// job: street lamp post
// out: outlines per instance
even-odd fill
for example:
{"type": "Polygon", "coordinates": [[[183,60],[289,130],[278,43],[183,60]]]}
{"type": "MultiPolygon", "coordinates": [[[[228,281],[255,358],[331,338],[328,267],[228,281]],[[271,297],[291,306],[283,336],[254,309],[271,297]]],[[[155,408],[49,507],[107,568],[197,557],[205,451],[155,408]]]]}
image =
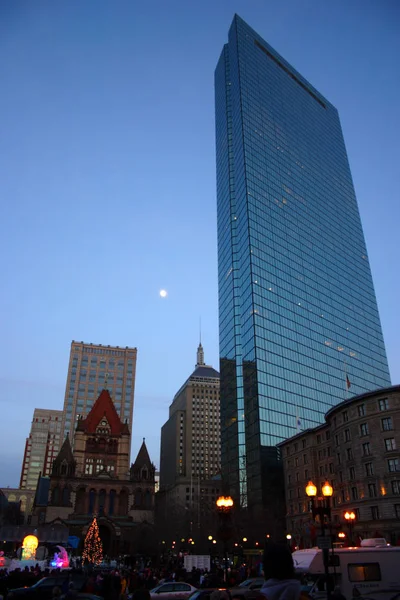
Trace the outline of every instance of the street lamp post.
{"type": "Polygon", "coordinates": [[[355,521],[356,517],[356,515],[354,511],[346,511],[344,515],[344,519],[345,518],[349,528],[349,544],[350,546],[354,544],[353,539],[353,525],[355,521]]]}
{"type": "Polygon", "coordinates": [[[220,520],[219,536],[224,545],[224,580],[226,585],[228,580],[228,548],[227,544],[232,535],[231,518],[231,513],[234,504],[233,499],[229,496],[220,496],[216,502],[217,509],[220,520]]]}
{"type": "MultiPolygon", "coordinates": [[[[333,494],[333,488],[327,481],[322,487],[322,491],[323,499],[319,501],[318,506],[316,503],[317,487],[310,481],[306,487],[306,495],[310,498],[311,510],[314,520],[318,514],[320,519],[321,529],[321,535],[323,539],[325,536],[325,517],[330,521],[331,515],[330,499],[333,494]]],[[[330,600],[331,596],[331,591],[329,577],[329,548],[327,547],[322,548],[323,556],[324,569],[326,582],[327,600],[330,600]]]]}

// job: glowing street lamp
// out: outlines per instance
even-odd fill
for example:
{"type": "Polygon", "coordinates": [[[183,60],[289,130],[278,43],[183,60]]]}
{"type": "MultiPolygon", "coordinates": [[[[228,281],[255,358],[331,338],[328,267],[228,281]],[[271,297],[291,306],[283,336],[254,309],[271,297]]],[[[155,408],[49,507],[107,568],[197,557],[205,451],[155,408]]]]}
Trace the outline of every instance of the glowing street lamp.
{"type": "Polygon", "coordinates": [[[220,524],[219,535],[224,544],[224,554],[225,562],[224,577],[224,581],[227,582],[228,580],[227,572],[228,568],[228,549],[227,545],[232,535],[231,517],[231,513],[234,505],[234,502],[231,496],[220,496],[216,501],[216,505],[220,520],[220,524]]]}
{"type": "Polygon", "coordinates": [[[346,511],[344,515],[345,520],[348,524],[349,530],[349,545],[353,545],[353,525],[356,519],[356,515],[354,511],[346,511]]]}
{"type": "MultiPolygon", "coordinates": [[[[319,515],[321,526],[321,535],[323,539],[325,536],[325,517],[330,521],[331,515],[330,499],[333,495],[333,488],[327,480],[323,485],[321,489],[323,497],[318,504],[316,499],[317,493],[317,488],[313,482],[309,481],[305,490],[307,495],[310,499],[310,506],[313,518],[319,515]]],[[[326,582],[329,578],[329,550],[328,547],[323,548],[323,559],[326,582]]],[[[327,600],[331,600],[331,592],[329,584],[327,587],[327,600]]]]}

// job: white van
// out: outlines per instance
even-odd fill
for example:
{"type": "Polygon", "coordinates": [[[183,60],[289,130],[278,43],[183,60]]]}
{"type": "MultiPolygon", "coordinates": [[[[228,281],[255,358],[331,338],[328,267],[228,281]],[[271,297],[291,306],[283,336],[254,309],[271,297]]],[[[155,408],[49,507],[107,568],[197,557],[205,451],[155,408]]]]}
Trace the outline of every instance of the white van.
{"type": "MultiPolygon", "coordinates": [[[[400,547],[387,546],[384,539],[381,545],[375,545],[370,541],[365,540],[362,547],[338,548],[329,551],[329,573],[334,586],[339,586],[342,593],[347,600],[358,597],[369,598],[373,600],[400,600],[400,585],[400,547]]],[[[325,573],[322,550],[316,548],[295,551],[292,555],[296,573],[310,576],[315,583],[310,592],[310,596],[316,599],[325,597],[325,573]]]]}

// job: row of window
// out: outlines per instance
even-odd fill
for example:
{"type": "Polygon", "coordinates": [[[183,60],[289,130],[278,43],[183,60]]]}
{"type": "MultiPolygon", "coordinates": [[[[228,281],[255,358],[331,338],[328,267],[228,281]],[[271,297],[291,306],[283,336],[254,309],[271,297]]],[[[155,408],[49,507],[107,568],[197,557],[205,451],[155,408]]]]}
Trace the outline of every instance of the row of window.
{"type": "MultiPolygon", "coordinates": [[[[360,518],[360,513],[359,509],[352,509],[356,516],[356,521],[361,522],[372,519],[373,520],[380,520],[383,516],[382,509],[378,506],[371,506],[369,509],[369,517],[365,515],[366,518],[360,518]]],[[[292,504],[289,505],[289,515],[297,514],[308,512],[308,505],[305,503],[299,502],[296,507],[292,504]]],[[[400,519],[400,504],[393,504],[393,516],[400,519]]],[[[334,515],[334,521],[339,522],[339,515],[334,515]]],[[[384,518],[387,517],[385,514],[384,518]]],[[[387,507],[384,508],[387,510],[387,507]]]]}

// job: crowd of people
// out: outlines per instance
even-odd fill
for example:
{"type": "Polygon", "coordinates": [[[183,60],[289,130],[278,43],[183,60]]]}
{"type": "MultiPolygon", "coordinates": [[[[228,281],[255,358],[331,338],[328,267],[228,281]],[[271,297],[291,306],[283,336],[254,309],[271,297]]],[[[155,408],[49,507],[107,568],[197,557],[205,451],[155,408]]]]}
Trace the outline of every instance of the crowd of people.
{"type": "MultiPolygon", "coordinates": [[[[119,568],[82,568],[74,566],[66,572],[60,573],[59,569],[42,569],[37,565],[34,567],[14,570],[9,572],[5,569],[0,570],[0,600],[11,598],[9,591],[21,587],[30,587],[44,577],[57,576],[61,585],[55,585],[52,591],[53,600],[73,600],[78,597],[78,592],[85,592],[99,596],[107,600],[150,600],[150,591],[160,582],[184,581],[198,588],[226,589],[224,599],[219,595],[219,599],[213,596],[211,600],[235,600],[235,597],[228,592],[246,578],[258,576],[257,570],[247,568],[243,565],[236,569],[230,569],[227,575],[221,567],[215,567],[209,572],[193,568],[189,573],[180,565],[171,565],[161,568],[146,567],[140,568],[119,566],[119,568]],[[82,585],[76,586],[78,579],[82,585]]],[[[300,600],[301,588],[300,581],[295,577],[292,557],[288,548],[275,546],[266,549],[264,556],[264,570],[265,582],[260,591],[260,600],[300,600]]]]}

